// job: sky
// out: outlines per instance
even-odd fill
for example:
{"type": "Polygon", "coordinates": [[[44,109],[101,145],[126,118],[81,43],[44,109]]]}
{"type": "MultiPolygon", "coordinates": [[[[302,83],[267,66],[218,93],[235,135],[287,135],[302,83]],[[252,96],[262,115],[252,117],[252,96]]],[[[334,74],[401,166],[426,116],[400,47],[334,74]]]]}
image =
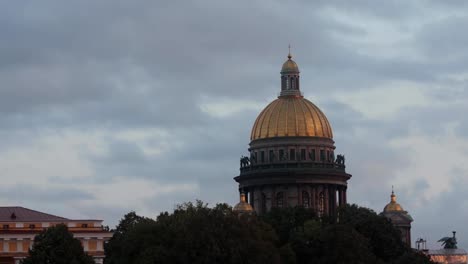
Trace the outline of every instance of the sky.
{"type": "Polygon", "coordinates": [[[3,1],[0,6],[0,205],[26,207],[70,218],[104,219],[105,224],[113,226],[129,211],[155,218],[160,212],[173,210],[178,203],[200,199],[212,205],[223,202],[233,205],[238,201],[237,185],[233,179],[239,172],[239,156],[247,154],[250,131],[257,115],[280,91],[280,68],[287,58],[288,44],[301,72],[301,88],[305,96],[323,110],[332,125],[337,151],[346,155],[347,172],[353,175],[348,185],[348,201],[370,208],[379,213],[390,200],[390,192],[393,184],[399,202],[413,217],[412,240],[426,238],[431,248],[438,248],[437,240],[456,229],[460,247],[468,249],[468,118],[468,35],[462,30],[468,26],[468,1],[379,1],[367,0],[345,1],[206,0],[194,1],[164,0],[153,1],[95,0],[61,1],[44,0],[40,1],[3,1]]]}

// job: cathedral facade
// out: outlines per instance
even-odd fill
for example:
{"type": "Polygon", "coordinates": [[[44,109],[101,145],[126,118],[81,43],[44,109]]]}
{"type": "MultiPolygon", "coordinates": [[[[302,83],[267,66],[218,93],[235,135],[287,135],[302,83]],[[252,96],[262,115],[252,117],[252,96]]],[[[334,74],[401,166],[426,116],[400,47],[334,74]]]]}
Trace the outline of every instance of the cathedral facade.
{"type": "Polygon", "coordinates": [[[252,128],[249,147],[249,155],[240,159],[240,174],[234,178],[239,185],[239,191],[244,202],[250,204],[257,214],[262,214],[274,208],[301,206],[314,209],[319,215],[334,215],[338,206],[346,204],[347,181],[352,177],[345,170],[345,155],[335,155],[335,145],[331,126],[325,114],[315,105],[304,97],[300,88],[300,74],[298,66],[290,54],[281,69],[281,91],[278,98],[265,107],[258,116],[252,128]]]}

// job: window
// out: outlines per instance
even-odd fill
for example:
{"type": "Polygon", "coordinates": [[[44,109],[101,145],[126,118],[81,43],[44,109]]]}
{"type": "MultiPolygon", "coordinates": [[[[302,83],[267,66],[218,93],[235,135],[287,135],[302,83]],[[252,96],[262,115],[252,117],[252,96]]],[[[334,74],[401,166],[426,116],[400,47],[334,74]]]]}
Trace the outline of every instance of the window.
{"type": "Polygon", "coordinates": [[[302,206],[305,208],[310,208],[310,200],[309,193],[307,191],[303,191],[302,194],[302,206]]]}
{"type": "Polygon", "coordinates": [[[309,153],[309,156],[310,160],[315,161],[316,159],[315,149],[311,149],[309,153]]]}
{"type": "Polygon", "coordinates": [[[273,150],[269,150],[269,162],[273,162],[275,158],[274,153],[274,151],[273,150]]]}
{"type": "Polygon", "coordinates": [[[290,160],[294,160],[297,158],[295,156],[296,152],[295,154],[295,149],[290,149],[290,156],[289,154],[290,160]]]}
{"type": "Polygon", "coordinates": [[[320,150],[320,161],[325,161],[325,150],[320,150]]]}
{"type": "Polygon", "coordinates": [[[3,227],[3,229],[9,229],[9,225],[8,224],[4,224],[3,227]]]}
{"type": "Polygon", "coordinates": [[[279,208],[283,208],[283,194],[284,193],[280,192],[276,194],[276,206],[279,208]]]}
{"type": "Polygon", "coordinates": [[[35,229],[35,225],[34,224],[30,224],[29,227],[31,229],[35,229]]]}
{"type": "Polygon", "coordinates": [[[325,201],[323,192],[322,191],[319,195],[319,213],[318,211],[319,216],[323,216],[323,215],[325,211],[325,201]]]}
{"type": "Polygon", "coordinates": [[[284,151],[285,150],[281,149],[279,151],[279,158],[280,160],[284,160],[285,156],[284,158],[284,151]]]}
{"type": "Polygon", "coordinates": [[[266,152],[262,151],[260,153],[260,158],[262,163],[266,162],[265,161],[265,153],[266,152]]]}
{"type": "Polygon", "coordinates": [[[330,151],[327,150],[327,161],[330,161],[330,151]]]}
{"type": "Polygon", "coordinates": [[[82,224],[81,227],[84,228],[88,228],[88,224],[82,224]]]}
{"type": "Polygon", "coordinates": [[[301,149],[301,153],[300,156],[301,160],[306,160],[306,150],[305,149],[301,149]]]}

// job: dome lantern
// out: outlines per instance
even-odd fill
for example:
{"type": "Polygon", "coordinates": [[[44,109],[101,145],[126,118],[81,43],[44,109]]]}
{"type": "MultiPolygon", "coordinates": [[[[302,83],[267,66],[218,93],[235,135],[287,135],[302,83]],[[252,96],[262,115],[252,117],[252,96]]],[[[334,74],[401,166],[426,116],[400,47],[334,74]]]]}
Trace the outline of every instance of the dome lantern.
{"type": "Polygon", "coordinates": [[[300,78],[299,74],[300,72],[298,66],[296,62],[292,60],[290,49],[288,55],[288,59],[283,65],[281,71],[281,92],[280,96],[302,96],[300,90],[300,78]]]}

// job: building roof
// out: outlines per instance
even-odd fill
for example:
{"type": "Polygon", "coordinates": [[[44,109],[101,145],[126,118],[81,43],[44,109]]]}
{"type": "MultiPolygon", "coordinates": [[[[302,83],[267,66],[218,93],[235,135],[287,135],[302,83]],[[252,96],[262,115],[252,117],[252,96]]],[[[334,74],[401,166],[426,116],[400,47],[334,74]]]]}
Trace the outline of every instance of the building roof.
{"type": "Polygon", "coordinates": [[[308,137],[321,137],[333,139],[332,129],[326,117],[320,109],[311,102],[302,97],[280,97],[268,105],[260,114],[255,121],[251,134],[251,140],[278,137],[295,137],[299,136],[308,137]]]}
{"type": "Polygon", "coordinates": [[[467,252],[463,249],[438,249],[436,250],[428,250],[427,254],[430,255],[467,255],[467,252]]]}
{"type": "Polygon", "coordinates": [[[282,74],[291,73],[299,73],[299,69],[297,63],[291,59],[292,57],[290,53],[288,55],[288,59],[283,65],[281,71],[282,74]]]}
{"type": "Polygon", "coordinates": [[[396,202],[396,194],[395,196],[393,189],[391,195],[391,200],[384,208],[384,212],[391,212],[400,211],[404,211],[402,207],[399,203],[396,202]]]}
{"type": "Polygon", "coordinates": [[[65,218],[45,213],[18,206],[11,207],[0,207],[0,222],[33,222],[37,221],[41,222],[54,221],[70,221],[70,219],[65,218]]]}

